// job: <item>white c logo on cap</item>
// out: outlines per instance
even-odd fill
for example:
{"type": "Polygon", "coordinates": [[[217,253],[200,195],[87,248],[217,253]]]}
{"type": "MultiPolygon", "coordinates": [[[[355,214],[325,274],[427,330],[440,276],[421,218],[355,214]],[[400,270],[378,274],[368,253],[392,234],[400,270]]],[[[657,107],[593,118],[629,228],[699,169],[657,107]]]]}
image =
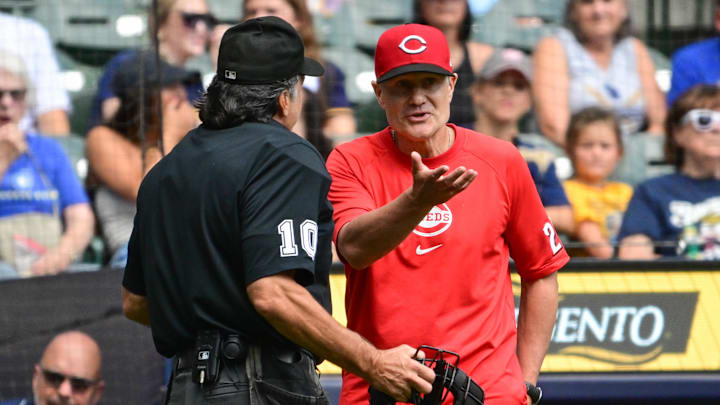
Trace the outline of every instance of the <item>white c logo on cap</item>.
{"type": "Polygon", "coordinates": [[[399,46],[400,49],[409,54],[416,54],[421,53],[427,49],[426,42],[423,38],[417,35],[409,35],[403,39],[399,46]],[[419,41],[422,45],[416,49],[407,49],[406,43],[413,39],[419,41]]]}

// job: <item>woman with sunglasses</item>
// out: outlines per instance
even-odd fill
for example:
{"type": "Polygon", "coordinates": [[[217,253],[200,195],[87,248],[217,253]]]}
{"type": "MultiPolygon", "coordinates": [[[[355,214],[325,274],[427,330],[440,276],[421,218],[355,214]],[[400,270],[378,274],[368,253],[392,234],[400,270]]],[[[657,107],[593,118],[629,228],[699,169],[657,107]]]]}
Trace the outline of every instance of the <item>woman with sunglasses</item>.
{"type": "Polygon", "coordinates": [[[618,238],[620,242],[619,257],[625,259],[650,259],[660,256],[682,256],[693,259],[720,260],[720,87],[713,85],[700,85],[689,90],[679,97],[670,108],[666,124],[667,137],[666,160],[676,166],[676,173],[650,179],[638,185],[626,211],[618,238]]]}
{"type": "MultiPolygon", "coordinates": [[[[202,54],[206,51],[210,35],[217,24],[217,20],[209,11],[205,0],[158,0],[157,15],[153,21],[152,8],[148,14],[150,19],[151,34],[156,23],[158,34],[158,48],[160,56],[163,60],[173,65],[182,67],[192,58],[202,54]]],[[[119,99],[112,88],[112,80],[120,65],[136,56],[138,50],[128,50],[118,54],[108,62],[104,72],[98,83],[98,91],[93,102],[89,124],[91,128],[111,118],[119,106],[119,99]]],[[[186,84],[186,91],[190,102],[198,99],[204,90],[201,80],[186,84]]]]}
{"type": "Polygon", "coordinates": [[[33,102],[34,94],[26,66],[20,56],[0,50],[0,278],[14,278],[57,273],[66,270],[71,263],[83,253],[94,233],[94,218],[86,193],[78,179],[67,156],[61,146],[53,139],[20,130],[19,123],[25,112],[33,102]]]}

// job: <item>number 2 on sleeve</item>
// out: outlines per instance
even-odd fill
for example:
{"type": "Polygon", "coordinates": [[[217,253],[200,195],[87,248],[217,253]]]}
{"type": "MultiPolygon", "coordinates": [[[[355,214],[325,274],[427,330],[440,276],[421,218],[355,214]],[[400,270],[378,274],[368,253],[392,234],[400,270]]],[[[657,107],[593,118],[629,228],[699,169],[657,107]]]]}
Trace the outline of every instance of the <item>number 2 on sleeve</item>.
{"type": "Polygon", "coordinates": [[[545,235],[548,236],[550,245],[553,255],[557,254],[561,250],[562,246],[559,241],[559,239],[556,235],[556,231],[550,222],[545,222],[543,229],[545,235]]]}

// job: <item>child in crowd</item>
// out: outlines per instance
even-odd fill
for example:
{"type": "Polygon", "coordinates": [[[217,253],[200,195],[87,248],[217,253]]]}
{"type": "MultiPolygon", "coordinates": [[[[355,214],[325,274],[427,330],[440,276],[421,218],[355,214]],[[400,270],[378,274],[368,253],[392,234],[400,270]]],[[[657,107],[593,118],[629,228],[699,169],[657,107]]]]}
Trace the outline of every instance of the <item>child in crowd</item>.
{"type": "Polygon", "coordinates": [[[581,110],[572,116],[568,129],[566,150],[573,163],[574,177],[564,182],[565,190],[573,208],[575,223],[575,237],[585,244],[585,254],[599,258],[611,258],[614,254],[614,245],[621,223],[623,214],[634,191],[630,185],[620,182],[613,182],[608,180],[622,156],[623,150],[621,135],[618,123],[612,112],[598,107],[591,107],[581,110]]]}

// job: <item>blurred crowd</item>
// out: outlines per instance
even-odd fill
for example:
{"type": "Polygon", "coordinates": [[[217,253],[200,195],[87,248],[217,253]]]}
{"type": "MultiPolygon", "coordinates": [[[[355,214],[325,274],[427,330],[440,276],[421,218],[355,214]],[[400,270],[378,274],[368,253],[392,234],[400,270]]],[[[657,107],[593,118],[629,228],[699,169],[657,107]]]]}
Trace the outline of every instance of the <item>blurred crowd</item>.
{"type": "MultiPolygon", "coordinates": [[[[457,80],[451,107],[450,122],[514,143],[525,158],[543,204],[574,257],[647,260],[665,257],[710,260],[720,259],[720,35],[678,49],[672,56],[672,81],[667,95],[659,87],[650,48],[633,33],[627,0],[567,0],[562,23],[528,49],[501,48],[471,40],[477,14],[499,6],[504,1],[414,0],[410,21],[436,26],[446,35],[457,80]],[[656,161],[649,162],[645,153],[652,148],[659,150],[656,161]]],[[[0,278],[18,278],[83,268],[97,240],[102,248],[96,261],[102,266],[124,267],[135,210],[134,202],[144,175],[200,121],[193,103],[203,97],[204,87],[215,66],[199,72],[189,63],[201,54],[215,61],[221,36],[233,22],[212,14],[206,0],[160,0],[148,14],[148,32],[155,33],[152,47],[122,50],[108,61],[97,84],[85,130],[81,134],[89,169],[78,177],[78,167],[67,157],[64,138],[70,134],[71,100],[61,84],[53,43],[45,28],[29,19],[0,12],[0,278]]],[[[325,50],[313,22],[319,3],[303,0],[245,0],[239,13],[244,19],[273,14],[288,21],[302,36],[309,56],[324,63],[325,76],[304,79],[304,113],[293,131],[312,142],[325,159],[335,145],[386,125],[382,117],[370,124],[360,121],[357,105],[350,101],[347,89],[353,77],[322,55],[325,50]]],[[[344,7],[340,0],[321,2],[323,13],[332,13],[344,7]]],[[[714,1],[715,28],[720,32],[720,0],[714,1]]]]}

